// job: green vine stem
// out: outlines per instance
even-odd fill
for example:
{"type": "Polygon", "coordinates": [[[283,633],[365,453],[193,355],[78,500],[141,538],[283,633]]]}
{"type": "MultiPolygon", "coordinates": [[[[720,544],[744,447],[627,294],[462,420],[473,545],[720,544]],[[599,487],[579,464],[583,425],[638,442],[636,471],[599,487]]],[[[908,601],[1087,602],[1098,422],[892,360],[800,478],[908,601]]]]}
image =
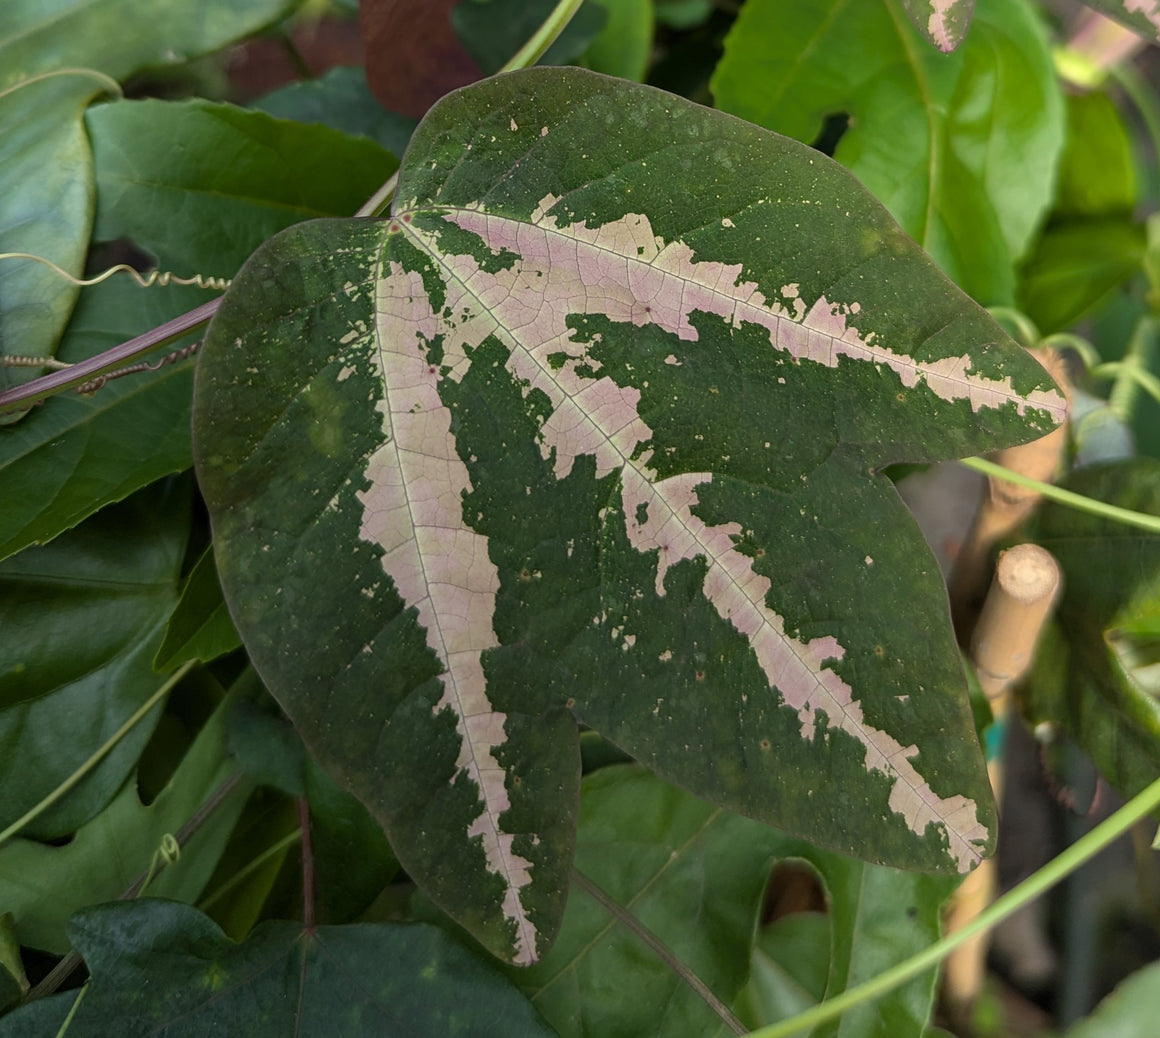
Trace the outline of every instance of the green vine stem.
{"type": "Polygon", "coordinates": [[[960,464],[977,472],[1038,491],[1044,497],[1063,505],[1101,517],[1160,534],[1160,516],[1139,512],[1102,502],[1062,488],[1027,477],[983,458],[974,457],[960,460],[960,464]]]}
{"type": "Polygon", "coordinates": [[[791,1018],[752,1032],[752,1038],[788,1038],[834,1019],[851,1008],[872,1001],[942,962],[953,950],[977,935],[987,931],[1048,890],[1160,807],[1160,778],[1111,816],[1091,830],[1070,847],[1023,882],[998,899],[966,926],[934,943],[921,952],[864,983],[791,1018]]]}
{"type": "Polygon", "coordinates": [[[500,69],[501,73],[529,67],[535,64],[555,41],[563,31],[581,6],[582,0],[560,0],[540,27],[515,55],[500,69]]]}
{"type": "Polygon", "coordinates": [[[64,796],[72,789],[166,696],[194,666],[194,661],[190,661],[173,673],[168,680],[133,713],[119,729],[65,780],[21,817],[0,832],[0,847],[23,828],[64,796]]]}

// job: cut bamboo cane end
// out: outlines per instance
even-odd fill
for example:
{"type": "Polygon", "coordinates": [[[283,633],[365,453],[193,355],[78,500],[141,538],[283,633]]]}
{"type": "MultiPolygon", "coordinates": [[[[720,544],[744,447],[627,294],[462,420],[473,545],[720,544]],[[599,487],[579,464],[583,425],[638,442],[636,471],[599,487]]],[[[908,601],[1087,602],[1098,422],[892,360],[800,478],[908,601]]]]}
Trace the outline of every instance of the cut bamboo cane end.
{"type": "Polygon", "coordinates": [[[1000,553],[996,568],[996,580],[1003,593],[1024,606],[1032,606],[1044,602],[1044,610],[1048,609],[1060,586],[1061,576],[1059,565],[1050,552],[1035,544],[1021,544],[1000,553]]]}
{"type": "Polygon", "coordinates": [[[992,702],[1003,699],[1013,684],[1024,674],[1031,664],[1037,639],[1058,595],[1061,579],[1059,565],[1050,553],[1037,545],[1023,543],[1000,554],[994,579],[975,630],[971,654],[983,689],[992,702]]]}

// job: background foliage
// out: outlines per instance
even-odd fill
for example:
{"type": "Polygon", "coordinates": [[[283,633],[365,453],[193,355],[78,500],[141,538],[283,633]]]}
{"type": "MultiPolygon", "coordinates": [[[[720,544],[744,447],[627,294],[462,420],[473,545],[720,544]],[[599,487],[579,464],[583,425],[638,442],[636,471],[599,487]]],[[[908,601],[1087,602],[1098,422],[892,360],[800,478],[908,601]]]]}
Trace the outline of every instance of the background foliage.
{"type": "MultiPolygon", "coordinates": [[[[571,888],[554,947],[530,970],[500,965],[423,893],[436,884],[408,859],[403,869],[351,773],[305,724],[305,746],[257,675],[226,604],[190,442],[194,358],[182,357],[154,372],[118,378],[91,394],[62,394],[0,429],[0,1004],[0,1035],[108,1033],[202,1033],[221,1024],[251,1033],[712,1034],[767,1025],[840,993],[933,943],[954,880],[856,860],[840,849],[907,863],[877,844],[876,820],[853,795],[832,812],[857,845],[839,845],[784,788],[776,811],[728,803],[796,830],[795,836],[696,798],[629,760],[615,742],[688,785],[695,776],[596,704],[585,717],[614,742],[568,724],[579,804],[552,807],[575,837],[557,873],[571,888]],[[779,908],[779,879],[796,871],[822,900],[779,908]],[[709,1001],[624,918],[625,909],[710,989],[709,1001]],[[85,964],[56,995],[42,981],[72,950],[85,964]]],[[[624,137],[583,124],[543,163],[569,192],[601,177],[614,201],[629,187],[670,239],[731,213],[721,194],[763,190],[783,162],[804,214],[758,231],[791,242],[790,221],[808,226],[794,258],[818,293],[858,274],[850,242],[808,252],[821,202],[837,198],[877,235],[865,327],[909,328],[919,346],[956,321],[974,341],[1011,342],[974,304],[1020,310],[1004,321],[1030,346],[1052,332],[1077,332],[1068,486],[1089,497],[1156,515],[1159,447],[1156,235],[1141,214],[1155,208],[1157,107],[1151,88],[1124,62],[1109,73],[1081,42],[1053,56],[1066,31],[1052,11],[1029,0],[957,0],[949,54],[932,4],[894,0],[748,0],[738,7],[701,0],[589,0],[544,59],[650,84],[721,110],[696,116],[696,147],[661,112],[663,96],[623,87],[624,137]],[[671,162],[671,181],[574,158],[586,131],[595,147],[654,147],[671,162]],[[730,122],[721,111],[797,140],[801,146],[730,122]],[[882,205],[931,259],[892,229],[882,205]],[[833,155],[875,198],[820,155],[833,155]],[[731,132],[750,152],[719,147],[731,132]],[[632,104],[649,116],[629,127],[632,104]]],[[[116,264],[230,279],[268,238],[309,218],[351,216],[402,165],[419,178],[427,152],[469,179],[453,115],[480,119],[488,89],[463,94],[422,129],[414,155],[403,157],[419,116],[447,89],[499,70],[555,5],[483,0],[404,7],[387,3],[161,3],[9,0],[0,10],[0,251],[39,254],[80,278],[116,264]],[[239,69],[265,46],[291,54],[295,82],[244,92],[239,69]],[[322,39],[346,40],[339,62],[319,60],[322,39]]],[[[858,446],[814,501],[838,532],[827,550],[786,523],[777,573],[808,606],[794,629],[808,639],[809,618],[871,615],[870,592],[814,591],[825,569],[792,566],[851,546],[870,512],[906,578],[890,591],[886,626],[908,609],[940,620],[900,639],[898,685],[939,674],[953,731],[939,757],[923,733],[911,739],[977,792],[983,775],[930,554],[907,536],[884,475],[856,491],[868,467],[969,454],[1046,429],[1048,415],[978,419],[921,394],[864,408],[872,379],[856,376],[832,397],[803,380],[794,452],[858,446]]],[[[1031,532],[1064,563],[1067,591],[1024,699],[1028,719],[1074,738],[1110,784],[1130,796],[1156,778],[1156,536],[1051,505],[1031,532]]],[[[0,258],[0,354],[75,363],[147,331],[211,297],[195,284],[142,289],[125,275],[80,288],[41,264],[0,258]]],[[[921,1036],[935,1017],[935,974],[931,971],[815,1034],[921,1036]]],[[[1145,970],[1074,1034],[1149,1020],[1145,970]]],[[[733,422],[713,448],[756,427],[732,386],[715,398],[688,397],[698,421],[733,422]]],[[[780,288],[773,262],[704,234],[697,249],[780,288]]],[[[971,372],[1014,374],[1017,394],[1048,384],[999,350],[977,354],[971,372]]],[[[1156,26],[1133,5],[1110,0],[1092,5],[1155,38],[1156,26]]],[[[42,366],[0,364],[0,392],[42,373],[42,366]]],[[[210,335],[233,339],[229,314],[210,335]]],[[[258,289],[267,306],[293,298],[258,289]]],[[[490,197],[474,183],[460,201],[490,197]]],[[[263,275],[259,256],[241,282],[263,275]]]]}

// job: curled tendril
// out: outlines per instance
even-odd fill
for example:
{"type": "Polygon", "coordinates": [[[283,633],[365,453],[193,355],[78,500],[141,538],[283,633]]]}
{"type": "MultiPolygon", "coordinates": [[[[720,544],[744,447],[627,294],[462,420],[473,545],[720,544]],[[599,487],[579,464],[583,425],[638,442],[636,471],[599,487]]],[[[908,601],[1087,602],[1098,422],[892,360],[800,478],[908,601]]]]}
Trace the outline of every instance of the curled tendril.
{"type": "Polygon", "coordinates": [[[161,271],[153,270],[143,274],[127,264],[118,264],[91,278],[78,278],[48,259],[34,254],[21,252],[0,253],[0,259],[23,259],[37,262],[47,267],[76,286],[86,287],[98,284],[119,273],[128,273],[141,287],[164,286],[171,284],[190,285],[209,290],[223,291],[229,287],[231,279],[198,274],[188,278],[179,276],[169,271],[161,271]]]}

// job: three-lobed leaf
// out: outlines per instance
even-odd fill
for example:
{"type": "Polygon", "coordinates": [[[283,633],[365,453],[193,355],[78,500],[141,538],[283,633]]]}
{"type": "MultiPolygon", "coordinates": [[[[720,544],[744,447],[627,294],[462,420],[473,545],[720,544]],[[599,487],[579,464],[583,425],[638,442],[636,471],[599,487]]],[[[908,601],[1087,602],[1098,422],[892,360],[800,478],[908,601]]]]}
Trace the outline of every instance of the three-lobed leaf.
{"type": "Polygon", "coordinates": [[[881,469],[890,462],[955,456],[1030,438],[1058,422],[1064,402],[1043,371],[947,280],[844,169],[797,143],[668,95],[576,70],[541,69],[488,81],[443,100],[413,137],[389,221],[321,221],[291,229],[261,248],[239,275],[208,333],[195,388],[195,452],[227,601],[254,663],[319,760],[380,818],[404,867],[437,901],[497,954],[527,964],[549,947],[563,910],[579,780],[576,718],[697,795],[836,849],[895,864],[965,871],[988,849],[993,807],[975,742],[937,566],[881,469]]]}

